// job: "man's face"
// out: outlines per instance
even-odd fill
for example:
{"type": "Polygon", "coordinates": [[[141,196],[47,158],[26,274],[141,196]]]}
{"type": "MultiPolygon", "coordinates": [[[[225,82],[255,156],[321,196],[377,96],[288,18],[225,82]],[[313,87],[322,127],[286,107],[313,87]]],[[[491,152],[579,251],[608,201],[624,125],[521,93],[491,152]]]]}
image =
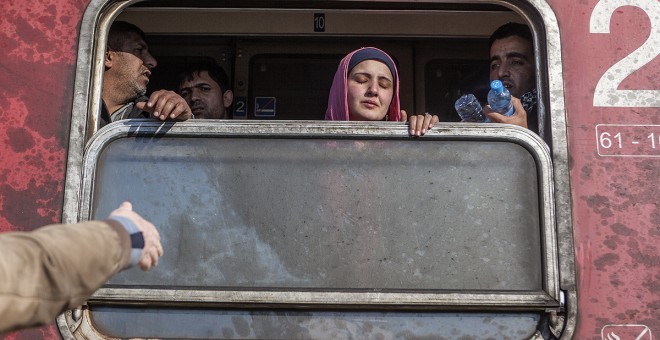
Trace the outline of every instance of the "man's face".
{"type": "Polygon", "coordinates": [[[232,98],[228,98],[232,91],[223,92],[218,83],[211,78],[206,70],[195,74],[191,80],[184,80],[179,87],[179,93],[187,102],[196,118],[209,119],[224,119],[226,114],[226,107],[230,107],[232,98]]]}
{"type": "Polygon", "coordinates": [[[511,36],[501,39],[495,40],[491,47],[490,54],[490,80],[492,81],[497,79],[503,82],[504,86],[509,89],[512,95],[519,98],[525,93],[532,90],[535,86],[535,75],[534,60],[532,48],[532,44],[524,38],[517,36],[511,36]]]}
{"type": "Polygon", "coordinates": [[[151,70],[157,66],[155,58],[149,53],[147,43],[137,34],[130,34],[123,42],[121,48],[117,51],[111,51],[108,53],[114,53],[116,57],[116,62],[113,62],[112,70],[128,95],[134,98],[145,94],[151,73],[151,70]]]}

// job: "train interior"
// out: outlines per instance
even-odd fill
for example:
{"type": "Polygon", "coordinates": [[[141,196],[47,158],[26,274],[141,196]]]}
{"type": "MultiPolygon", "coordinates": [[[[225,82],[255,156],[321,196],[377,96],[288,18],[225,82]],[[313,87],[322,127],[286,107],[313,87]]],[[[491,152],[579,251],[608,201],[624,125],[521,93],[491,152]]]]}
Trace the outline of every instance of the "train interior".
{"type": "Polygon", "coordinates": [[[332,78],[342,57],[354,49],[366,46],[377,47],[389,53],[397,64],[400,76],[402,109],[410,113],[429,113],[438,115],[443,123],[460,121],[453,104],[462,94],[473,93],[483,103],[489,88],[488,69],[488,37],[500,25],[510,22],[525,22],[521,16],[506,7],[494,5],[436,5],[437,10],[382,9],[369,2],[361,8],[348,9],[332,8],[332,2],[328,2],[328,8],[313,8],[309,9],[217,8],[212,9],[151,7],[146,3],[127,8],[117,19],[134,23],[146,32],[151,51],[159,63],[152,76],[149,90],[178,88],[177,76],[182,66],[201,57],[213,58],[228,73],[235,98],[230,117],[241,119],[323,120],[332,78]],[[266,113],[255,110],[255,102],[264,97],[275,98],[276,110],[266,113]]]}

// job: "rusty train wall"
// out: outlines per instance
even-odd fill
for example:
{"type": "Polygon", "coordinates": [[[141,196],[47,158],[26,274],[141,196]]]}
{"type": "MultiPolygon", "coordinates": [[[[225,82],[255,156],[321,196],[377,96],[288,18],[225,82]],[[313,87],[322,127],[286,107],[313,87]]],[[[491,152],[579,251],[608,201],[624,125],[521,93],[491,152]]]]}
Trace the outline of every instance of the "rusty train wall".
{"type": "MultiPolygon", "coordinates": [[[[660,91],[660,64],[657,49],[650,48],[642,57],[647,63],[635,67],[626,56],[639,47],[660,36],[660,3],[654,0],[624,0],[609,13],[593,14],[598,0],[565,1],[548,0],[557,17],[561,35],[570,166],[579,309],[575,339],[606,339],[614,334],[622,338],[651,339],[652,334],[660,336],[660,202],[658,197],[660,178],[660,93],[649,101],[629,107],[598,93],[596,84],[616,62],[623,60],[623,69],[638,68],[621,82],[618,89],[660,91]],[[589,22],[594,18],[601,21],[610,13],[610,33],[595,33],[589,22]],[[655,146],[651,147],[651,136],[655,136],[655,146]]],[[[69,122],[72,104],[79,25],[88,1],[54,0],[22,1],[0,1],[0,110],[2,122],[0,129],[0,231],[27,230],[59,221],[61,217],[69,122]]],[[[55,325],[6,335],[8,339],[59,338],[55,325]]]]}

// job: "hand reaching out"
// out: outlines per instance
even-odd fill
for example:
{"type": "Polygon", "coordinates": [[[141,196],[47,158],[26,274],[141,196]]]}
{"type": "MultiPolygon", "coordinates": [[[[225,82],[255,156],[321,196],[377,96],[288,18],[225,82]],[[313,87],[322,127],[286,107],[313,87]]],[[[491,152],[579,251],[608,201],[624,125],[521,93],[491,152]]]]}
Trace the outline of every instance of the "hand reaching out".
{"type": "Polygon", "coordinates": [[[164,251],[160,241],[160,236],[157,230],[153,224],[143,218],[132,210],[132,204],[129,202],[123,202],[117,209],[111,212],[110,217],[119,216],[128,219],[133,222],[138,229],[142,233],[144,240],[144,245],[138,263],[142,270],[146,271],[158,264],[158,258],[163,255],[164,251]]]}

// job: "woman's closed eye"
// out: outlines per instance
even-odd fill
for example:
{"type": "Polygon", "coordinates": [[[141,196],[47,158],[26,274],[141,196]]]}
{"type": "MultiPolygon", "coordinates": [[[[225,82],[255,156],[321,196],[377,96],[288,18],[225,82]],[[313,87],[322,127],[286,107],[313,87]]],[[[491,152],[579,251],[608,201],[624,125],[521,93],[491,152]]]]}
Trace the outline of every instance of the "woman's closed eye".
{"type": "Polygon", "coordinates": [[[388,89],[392,87],[392,82],[390,79],[384,78],[380,78],[378,82],[379,86],[384,89],[388,89]]]}
{"type": "Polygon", "coordinates": [[[369,81],[370,79],[371,78],[367,75],[363,74],[355,74],[353,78],[353,80],[357,82],[358,83],[363,84],[369,81]]]}

